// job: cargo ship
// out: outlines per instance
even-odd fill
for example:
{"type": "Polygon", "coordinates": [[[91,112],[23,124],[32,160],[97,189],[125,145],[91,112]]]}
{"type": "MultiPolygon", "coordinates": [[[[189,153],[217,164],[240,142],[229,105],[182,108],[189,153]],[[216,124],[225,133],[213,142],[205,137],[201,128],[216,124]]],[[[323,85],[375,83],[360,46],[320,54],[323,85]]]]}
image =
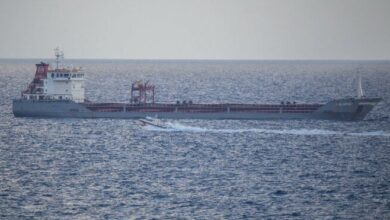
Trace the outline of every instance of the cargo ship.
{"type": "Polygon", "coordinates": [[[41,62],[37,64],[34,79],[25,90],[21,92],[21,97],[13,100],[13,113],[15,117],[68,118],[108,118],[139,119],[149,117],[156,117],[162,119],[203,119],[262,120],[291,119],[309,119],[354,121],[363,120],[368,113],[380,102],[382,98],[370,98],[363,96],[360,79],[357,90],[358,94],[356,98],[346,98],[334,100],[321,104],[298,104],[294,102],[284,102],[277,104],[236,104],[232,103],[210,104],[200,104],[189,101],[176,102],[168,104],[164,103],[155,103],[155,86],[147,82],[138,81],[133,83],[131,87],[131,97],[127,103],[101,103],[91,102],[85,99],[84,82],[85,73],[82,68],[71,68],[62,66],[63,53],[56,49],[56,64],[53,69],[48,63],[41,62]]]}

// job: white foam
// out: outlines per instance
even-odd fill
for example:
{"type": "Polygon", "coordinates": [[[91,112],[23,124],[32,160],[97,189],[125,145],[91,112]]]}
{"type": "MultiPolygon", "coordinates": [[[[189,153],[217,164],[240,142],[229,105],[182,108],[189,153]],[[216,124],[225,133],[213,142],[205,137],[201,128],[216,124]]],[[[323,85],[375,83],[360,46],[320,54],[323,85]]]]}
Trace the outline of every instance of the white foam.
{"type": "Polygon", "coordinates": [[[294,135],[332,135],[353,136],[381,136],[390,137],[390,133],[383,131],[358,132],[346,132],[329,130],[317,129],[264,129],[260,128],[238,129],[224,129],[204,128],[193,126],[184,125],[176,122],[167,122],[166,124],[168,128],[164,129],[165,128],[159,128],[152,126],[148,125],[143,128],[146,130],[152,131],[175,132],[197,132],[220,133],[238,133],[251,132],[269,134],[294,135]]]}
{"type": "Polygon", "coordinates": [[[390,133],[388,133],[384,131],[370,131],[372,132],[368,132],[354,133],[349,133],[349,135],[356,136],[383,136],[390,137],[390,133]]]}

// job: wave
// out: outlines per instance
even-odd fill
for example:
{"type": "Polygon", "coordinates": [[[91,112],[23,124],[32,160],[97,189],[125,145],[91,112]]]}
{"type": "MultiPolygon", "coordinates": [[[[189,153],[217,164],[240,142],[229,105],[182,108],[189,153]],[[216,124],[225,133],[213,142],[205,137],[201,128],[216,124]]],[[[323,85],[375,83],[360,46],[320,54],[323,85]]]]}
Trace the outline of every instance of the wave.
{"type": "Polygon", "coordinates": [[[237,129],[221,129],[207,128],[192,126],[185,125],[178,123],[167,122],[166,124],[168,128],[159,128],[149,125],[144,127],[145,130],[152,131],[175,132],[197,132],[220,133],[242,133],[251,132],[269,134],[294,135],[326,135],[359,136],[381,136],[390,137],[390,133],[385,131],[378,131],[356,132],[348,132],[338,131],[319,129],[269,129],[259,128],[237,129]]]}

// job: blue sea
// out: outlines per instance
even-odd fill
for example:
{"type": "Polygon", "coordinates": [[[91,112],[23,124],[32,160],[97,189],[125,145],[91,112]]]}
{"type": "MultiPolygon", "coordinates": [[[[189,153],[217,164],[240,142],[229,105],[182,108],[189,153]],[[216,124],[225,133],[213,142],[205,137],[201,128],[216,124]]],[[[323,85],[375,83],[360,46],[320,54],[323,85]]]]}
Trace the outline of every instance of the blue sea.
{"type": "Polygon", "coordinates": [[[0,219],[390,219],[390,61],[257,61],[113,60],[69,60],[75,66],[83,66],[86,73],[86,95],[89,100],[103,102],[124,102],[129,100],[131,83],[138,79],[147,80],[156,85],[156,98],[158,102],[171,103],[177,100],[191,100],[195,103],[279,103],[283,101],[294,101],[298,103],[323,103],[333,99],[355,96],[358,71],[362,74],[363,88],[367,97],[383,97],[382,102],[361,122],[347,122],[303,120],[271,121],[193,120],[167,120],[173,127],[169,129],[142,128],[134,120],[108,119],[67,119],[15,118],[12,113],[12,99],[17,98],[33,77],[37,60],[0,60],[0,219]]]}

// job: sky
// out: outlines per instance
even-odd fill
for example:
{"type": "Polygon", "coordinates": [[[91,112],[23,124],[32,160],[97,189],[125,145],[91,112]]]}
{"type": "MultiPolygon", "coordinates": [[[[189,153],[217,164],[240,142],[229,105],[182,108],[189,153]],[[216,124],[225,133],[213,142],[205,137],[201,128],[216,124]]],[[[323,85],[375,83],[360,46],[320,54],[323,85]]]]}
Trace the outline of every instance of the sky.
{"type": "Polygon", "coordinates": [[[390,0],[0,0],[0,58],[49,58],[53,56],[53,48],[60,46],[68,58],[113,59],[333,59],[390,59],[390,0]]]}

